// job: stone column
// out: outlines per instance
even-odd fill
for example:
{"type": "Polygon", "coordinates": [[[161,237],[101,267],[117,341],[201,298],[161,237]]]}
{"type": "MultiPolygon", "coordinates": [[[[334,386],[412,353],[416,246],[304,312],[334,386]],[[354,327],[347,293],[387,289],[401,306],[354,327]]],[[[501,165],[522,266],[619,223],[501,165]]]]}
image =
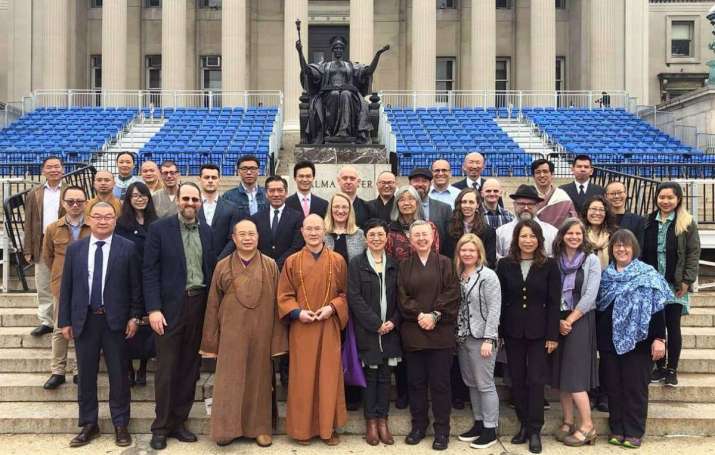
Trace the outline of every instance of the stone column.
{"type": "Polygon", "coordinates": [[[308,39],[308,0],[284,0],[284,59],[283,63],[284,69],[283,85],[284,101],[284,130],[294,133],[299,131],[299,98],[302,92],[302,87],[300,81],[300,64],[295,45],[297,38],[296,19],[301,19],[301,35],[303,47],[303,52],[308,62],[310,61],[308,39]]]}
{"type": "Polygon", "coordinates": [[[496,2],[488,1],[472,0],[471,23],[471,90],[487,90],[486,106],[494,106],[494,97],[496,69],[496,2]]]}
{"type": "Polygon", "coordinates": [[[32,3],[21,0],[11,0],[9,4],[8,23],[9,40],[8,45],[8,72],[7,76],[8,84],[7,101],[21,101],[24,96],[28,96],[33,89],[32,82],[33,65],[32,60],[32,3]]]}
{"type": "Polygon", "coordinates": [[[127,90],[127,73],[128,61],[127,54],[128,42],[127,38],[128,32],[128,5],[127,0],[104,0],[102,9],[102,90],[127,90]]]}
{"type": "MultiPolygon", "coordinates": [[[[247,46],[248,36],[247,32],[248,24],[248,0],[233,0],[222,3],[222,43],[221,47],[222,57],[222,87],[224,92],[243,91],[248,90],[248,65],[247,46]]],[[[243,104],[243,96],[238,95],[224,94],[223,99],[223,105],[229,107],[239,106],[243,104]]]]}
{"type": "Polygon", "coordinates": [[[349,39],[350,55],[350,60],[364,64],[369,64],[374,56],[374,0],[350,0],[350,35],[349,39]]]}
{"type": "MultiPolygon", "coordinates": [[[[187,68],[188,26],[188,12],[186,0],[163,0],[162,5],[162,90],[186,90],[192,88],[188,86],[187,68]]],[[[164,106],[174,106],[174,97],[170,94],[166,94],[162,102],[164,106]]],[[[180,100],[175,104],[179,105],[184,104],[180,100]]]]}
{"type": "MultiPolygon", "coordinates": [[[[555,91],[555,85],[555,4],[554,0],[531,0],[530,23],[530,90],[547,91],[555,91]]],[[[541,104],[553,104],[554,100],[549,100],[547,95],[534,100],[541,104]]]]}
{"type": "Polygon", "coordinates": [[[649,58],[649,0],[628,0],[625,6],[625,30],[629,31],[625,44],[625,90],[632,96],[637,98],[637,104],[648,105],[649,95],[649,80],[648,76],[649,58]]]}
{"type": "Polygon", "coordinates": [[[69,2],[72,0],[56,0],[45,2],[46,11],[45,22],[45,41],[47,44],[47,50],[45,56],[45,67],[44,88],[49,89],[58,89],[60,90],[69,89],[70,51],[69,53],[70,31],[69,27],[70,21],[69,12],[71,8],[69,2]]]}
{"type": "MultiPolygon", "coordinates": [[[[411,90],[420,91],[434,91],[436,83],[436,2],[432,0],[412,0],[411,25],[411,90]]],[[[434,98],[422,95],[417,98],[417,105],[427,106],[434,103],[434,98]]]]}

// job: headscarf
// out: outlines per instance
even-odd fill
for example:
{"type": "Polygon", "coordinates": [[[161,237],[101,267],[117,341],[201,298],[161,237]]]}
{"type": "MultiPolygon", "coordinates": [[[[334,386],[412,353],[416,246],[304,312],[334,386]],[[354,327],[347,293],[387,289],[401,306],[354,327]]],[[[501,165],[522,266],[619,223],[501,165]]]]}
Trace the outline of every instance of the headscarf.
{"type": "Polygon", "coordinates": [[[667,282],[654,268],[635,258],[621,273],[616,270],[615,263],[612,263],[603,271],[597,301],[597,311],[603,311],[613,304],[612,323],[612,333],[613,343],[617,354],[621,355],[634,349],[637,342],[647,339],[651,316],[664,308],[665,302],[673,299],[673,294],[667,282]]]}

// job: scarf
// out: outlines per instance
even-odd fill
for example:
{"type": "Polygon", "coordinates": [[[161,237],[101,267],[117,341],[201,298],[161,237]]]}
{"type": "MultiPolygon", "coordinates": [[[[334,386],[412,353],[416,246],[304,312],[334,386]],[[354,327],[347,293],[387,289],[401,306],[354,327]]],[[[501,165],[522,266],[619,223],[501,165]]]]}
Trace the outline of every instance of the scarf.
{"type": "Polygon", "coordinates": [[[598,311],[605,311],[609,306],[613,306],[612,327],[613,343],[617,354],[621,355],[634,349],[637,342],[647,339],[651,316],[664,308],[664,303],[673,299],[673,293],[664,278],[652,267],[635,259],[622,272],[618,272],[613,262],[603,272],[597,302],[598,311]]]}
{"type": "Polygon", "coordinates": [[[608,244],[610,237],[610,235],[604,228],[597,232],[593,229],[587,229],[587,237],[593,247],[593,251],[599,259],[601,264],[601,268],[604,269],[608,266],[609,262],[608,249],[608,244]]]}
{"type": "Polygon", "coordinates": [[[583,284],[583,273],[582,266],[586,259],[586,255],[583,251],[579,251],[570,261],[566,254],[562,254],[559,260],[559,267],[561,272],[562,290],[563,301],[565,305],[563,305],[562,310],[572,311],[579,299],[580,301],[581,288],[583,284]]]}
{"type": "Polygon", "coordinates": [[[366,250],[365,253],[368,259],[369,264],[373,270],[380,278],[380,289],[381,293],[380,300],[380,314],[382,322],[386,321],[387,304],[386,293],[386,271],[387,267],[386,260],[386,255],[384,251],[382,253],[382,261],[383,269],[382,273],[378,273],[376,264],[374,258],[372,254],[369,250],[366,250]]]}

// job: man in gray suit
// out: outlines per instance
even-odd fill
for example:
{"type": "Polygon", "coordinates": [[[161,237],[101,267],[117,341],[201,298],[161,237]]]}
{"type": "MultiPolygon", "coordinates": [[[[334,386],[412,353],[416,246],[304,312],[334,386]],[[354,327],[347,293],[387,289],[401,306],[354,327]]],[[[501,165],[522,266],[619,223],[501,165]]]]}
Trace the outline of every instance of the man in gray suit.
{"type": "Polygon", "coordinates": [[[447,235],[447,227],[452,213],[452,209],[448,204],[433,199],[428,196],[433,176],[431,171],[426,168],[414,168],[409,175],[409,183],[417,191],[421,198],[422,207],[426,219],[434,223],[438,231],[440,239],[443,242],[447,235]]]}

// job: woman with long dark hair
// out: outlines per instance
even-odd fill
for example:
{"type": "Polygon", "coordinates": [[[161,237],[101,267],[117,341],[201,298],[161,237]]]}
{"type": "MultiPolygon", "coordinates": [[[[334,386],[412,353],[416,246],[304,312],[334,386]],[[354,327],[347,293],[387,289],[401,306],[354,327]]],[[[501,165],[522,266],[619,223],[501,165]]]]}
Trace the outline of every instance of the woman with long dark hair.
{"type": "Polygon", "coordinates": [[[482,198],[478,191],[473,188],[465,188],[458,195],[455,200],[454,209],[448,224],[447,232],[449,237],[443,242],[442,253],[446,256],[452,258],[456,256],[455,245],[463,235],[469,233],[477,235],[480,239],[485,249],[486,255],[483,259],[485,260],[488,267],[493,268],[496,264],[496,231],[487,224],[481,212],[482,202],[482,198]]]}
{"type": "MultiPolygon", "coordinates": [[[[122,210],[116,224],[115,233],[134,242],[139,260],[143,260],[144,245],[150,224],[158,219],[149,188],[142,182],[135,182],[128,186],[125,195],[125,201],[122,206],[122,210]]],[[[154,340],[151,329],[144,319],[135,336],[128,341],[130,363],[128,372],[131,385],[146,385],[147,360],[155,356],[154,340]],[[139,370],[135,372],[133,365],[135,358],[140,360],[139,370]]]]}
{"type": "Polygon", "coordinates": [[[677,369],[682,346],[681,325],[681,314],[689,314],[689,301],[688,292],[698,276],[699,260],[701,250],[697,224],[685,207],[682,188],[675,182],[665,182],[660,184],[656,190],[655,201],[657,208],[646,219],[642,260],[658,271],[666,280],[674,293],[674,298],[666,303],[665,310],[667,341],[667,364],[665,357],[659,360],[651,378],[651,382],[663,381],[666,386],[673,387],[678,386],[677,369]]]}
{"type": "Polygon", "coordinates": [[[514,229],[509,254],[498,262],[496,271],[501,284],[502,302],[500,333],[504,337],[510,375],[512,379],[512,395],[521,427],[511,441],[514,445],[528,442],[531,453],[540,453],[542,449],[540,433],[544,423],[544,386],[548,378],[547,356],[557,349],[559,337],[559,323],[561,296],[561,275],[556,261],[546,256],[541,226],[533,219],[518,222],[514,229]]]}
{"type": "Polygon", "coordinates": [[[616,218],[609,203],[604,196],[599,195],[588,199],[582,208],[580,216],[586,228],[586,238],[592,246],[592,252],[597,255],[600,261],[602,269],[605,269],[609,262],[608,251],[608,245],[611,234],[617,230],[616,218]]]}

